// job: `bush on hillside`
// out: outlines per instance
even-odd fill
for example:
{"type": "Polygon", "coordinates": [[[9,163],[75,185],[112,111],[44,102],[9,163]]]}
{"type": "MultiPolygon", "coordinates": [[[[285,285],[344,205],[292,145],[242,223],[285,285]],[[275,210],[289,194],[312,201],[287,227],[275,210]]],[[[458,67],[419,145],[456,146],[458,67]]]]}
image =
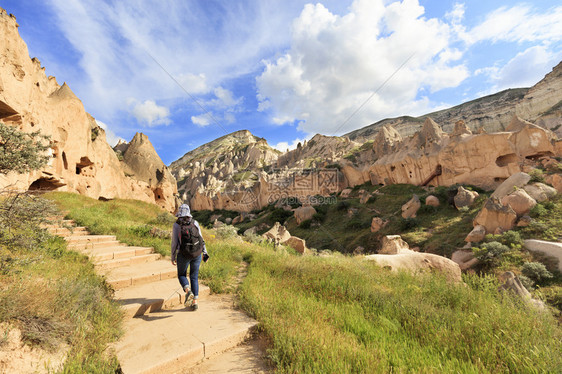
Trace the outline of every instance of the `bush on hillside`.
{"type": "Polygon", "coordinates": [[[547,281],[553,278],[553,275],[546,268],[544,264],[537,262],[528,262],[523,265],[521,270],[523,275],[527,277],[533,281],[535,285],[543,285],[547,281]]]}
{"type": "Polygon", "coordinates": [[[234,238],[238,236],[237,228],[231,225],[224,225],[217,228],[216,229],[217,238],[222,239],[230,239],[234,238]]]}
{"type": "Polygon", "coordinates": [[[45,153],[49,148],[50,137],[43,135],[39,132],[26,133],[19,130],[12,126],[6,125],[0,122],[0,174],[6,174],[11,171],[15,171],[19,173],[24,173],[32,170],[36,170],[47,164],[51,156],[45,153]]]}
{"type": "Polygon", "coordinates": [[[501,243],[496,241],[491,241],[493,242],[484,243],[479,247],[473,247],[473,252],[476,258],[478,258],[485,267],[489,268],[493,268],[499,266],[505,254],[510,251],[509,247],[501,243]]]}

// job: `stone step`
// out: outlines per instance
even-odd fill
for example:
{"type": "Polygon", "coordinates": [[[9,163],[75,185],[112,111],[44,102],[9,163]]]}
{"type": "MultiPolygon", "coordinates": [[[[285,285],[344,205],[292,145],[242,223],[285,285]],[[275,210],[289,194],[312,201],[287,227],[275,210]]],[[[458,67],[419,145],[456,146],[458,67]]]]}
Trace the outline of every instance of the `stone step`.
{"type": "Polygon", "coordinates": [[[93,251],[105,248],[116,247],[124,247],[127,245],[115,240],[111,241],[99,242],[87,242],[71,243],[67,244],[67,248],[72,250],[83,251],[93,250],[93,251]]]}
{"type": "Polygon", "coordinates": [[[124,374],[177,373],[182,372],[203,360],[217,355],[243,342],[250,334],[257,323],[242,312],[232,309],[232,298],[218,295],[210,295],[204,301],[200,302],[198,311],[191,311],[181,306],[148,314],[138,318],[133,318],[125,321],[124,329],[127,333],[114,347],[122,370],[124,374]]]}
{"type": "Polygon", "coordinates": [[[159,260],[162,256],[158,253],[152,253],[150,254],[145,254],[137,256],[114,259],[101,261],[95,261],[94,264],[97,269],[112,269],[122,267],[133,267],[139,264],[147,263],[152,262],[159,260]]]}
{"type": "MultiPolygon", "coordinates": [[[[117,290],[114,297],[122,306],[126,317],[136,317],[164,309],[169,309],[179,305],[183,305],[185,301],[185,295],[176,277],[173,278],[141,285],[133,286],[117,290]]],[[[199,283],[199,300],[204,300],[210,293],[210,288],[199,283]]]]}
{"type": "Polygon", "coordinates": [[[86,255],[93,261],[104,261],[150,254],[154,252],[153,247],[139,247],[119,245],[118,246],[114,246],[90,249],[84,249],[79,251],[86,255]]]}
{"type": "Polygon", "coordinates": [[[46,229],[50,234],[64,237],[73,236],[80,236],[89,235],[89,234],[85,227],[75,227],[71,228],[61,227],[50,227],[46,229]]]}
{"type": "Polygon", "coordinates": [[[67,237],[65,238],[69,244],[88,243],[97,243],[102,242],[113,241],[117,240],[115,235],[84,235],[82,236],[73,236],[67,237]]]}
{"type": "Polygon", "coordinates": [[[177,277],[177,270],[176,266],[172,265],[170,259],[162,259],[157,261],[139,264],[132,266],[109,269],[98,269],[99,273],[106,276],[107,282],[116,290],[128,287],[177,277]]]}

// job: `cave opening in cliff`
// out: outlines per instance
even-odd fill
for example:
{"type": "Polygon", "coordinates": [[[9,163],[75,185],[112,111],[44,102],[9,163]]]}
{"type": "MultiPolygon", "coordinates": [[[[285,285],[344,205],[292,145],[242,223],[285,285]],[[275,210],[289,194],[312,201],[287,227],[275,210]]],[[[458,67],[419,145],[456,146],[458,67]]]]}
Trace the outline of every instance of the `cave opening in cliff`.
{"type": "Polygon", "coordinates": [[[18,114],[18,112],[11,107],[6,103],[1,100],[0,101],[0,119],[13,116],[18,114]]]}
{"type": "Polygon", "coordinates": [[[153,190],[154,196],[156,202],[165,200],[164,196],[163,191],[161,188],[157,188],[153,190]]]}
{"type": "Polygon", "coordinates": [[[55,178],[49,177],[42,177],[32,182],[28,189],[30,191],[53,191],[65,185],[65,183],[63,183],[59,180],[55,178]]]}
{"type": "Polygon", "coordinates": [[[537,161],[541,158],[544,157],[554,157],[554,155],[552,152],[548,151],[543,151],[545,152],[538,152],[538,153],[526,156],[525,158],[530,160],[537,161]]]}
{"type": "Polygon", "coordinates": [[[68,170],[68,163],[66,155],[66,154],[63,150],[62,154],[62,158],[65,171],[66,170],[68,170]]]}
{"type": "Polygon", "coordinates": [[[512,154],[508,154],[500,156],[496,159],[496,165],[500,167],[504,167],[512,163],[516,163],[519,161],[519,157],[514,153],[510,153],[512,154]]]}
{"type": "Polygon", "coordinates": [[[81,157],[80,162],[76,164],[76,173],[77,175],[81,174],[82,170],[83,169],[94,164],[90,161],[88,157],[81,157]]]}

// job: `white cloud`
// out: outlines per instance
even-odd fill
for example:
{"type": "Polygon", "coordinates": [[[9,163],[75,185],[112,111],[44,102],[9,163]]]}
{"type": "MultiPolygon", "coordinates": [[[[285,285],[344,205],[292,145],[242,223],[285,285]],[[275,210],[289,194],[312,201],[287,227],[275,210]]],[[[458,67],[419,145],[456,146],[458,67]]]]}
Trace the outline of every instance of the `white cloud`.
{"type": "Polygon", "coordinates": [[[309,140],[313,136],[311,135],[305,138],[298,138],[294,139],[289,145],[289,142],[280,142],[275,145],[272,145],[272,147],[282,152],[286,152],[287,150],[291,150],[296,149],[299,143],[303,144],[305,140],[309,140]]]}
{"type": "Polygon", "coordinates": [[[208,114],[201,114],[203,115],[193,116],[191,117],[191,121],[196,125],[202,127],[208,126],[211,122],[210,118],[208,114]]]}
{"type": "Polygon", "coordinates": [[[147,100],[141,103],[136,103],[134,107],[131,111],[131,113],[137,120],[141,124],[150,127],[162,125],[168,125],[170,121],[169,117],[170,113],[167,107],[159,106],[152,100],[147,100]]]}
{"type": "Polygon", "coordinates": [[[106,136],[106,140],[108,144],[112,147],[114,147],[121,139],[121,141],[125,141],[126,140],[121,137],[117,136],[111,129],[109,129],[108,125],[101,121],[96,119],[95,122],[96,120],[97,125],[103,129],[104,129],[106,136]]]}
{"type": "Polygon", "coordinates": [[[293,24],[291,49],[275,60],[264,60],[265,69],[262,75],[257,78],[259,110],[271,111],[274,123],[283,123],[304,120],[299,128],[308,133],[318,132],[331,134],[349,118],[355,110],[372,96],[368,102],[338,133],[346,132],[370,123],[375,119],[396,115],[409,114],[430,108],[427,98],[416,98],[420,89],[426,86],[431,92],[459,85],[469,74],[465,65],[458,61],[463,53],[451,47],[452,30],[449,25],[441,21],[422,17],[424,10],[415,0],[387,4],[382,0],[355,0],[347,14],[340,16],[334,14],[321,4],[308,4],[293,24]],[[395,72],[384,88],[374,95],[374,91],[395,72]],[[396,72],[403,63],[412,55],[411,59],[403,68],[396,72]]]}
{"type": "Polygon", "coordinates": [[[502,66],[495,66],[479,69],[475,73],[487,75],[489,80],[493,85],[485,91],[480,94],[489,94],[509,88],[529,87],[535,84],[544,77],[544,73],[557,64],[562,56],[560,53],[556,54],[550,52],[546,46],[541,45],[531,47],[518,54],[502,66]]]}
{"type": "Polygon", "coordinates": [[[502,7],[488,14],[485,20],[480,24],[471,29],[466,36],[466,40],[470,43],[475,43],[480,41],[489,40],[493,42],[503,41],[512,42],[519,42],[556,41],[562,40],[562,6],[555,7],[544,13],[538,13],[529,5],[522,4],[511,7],[502,7]]]}

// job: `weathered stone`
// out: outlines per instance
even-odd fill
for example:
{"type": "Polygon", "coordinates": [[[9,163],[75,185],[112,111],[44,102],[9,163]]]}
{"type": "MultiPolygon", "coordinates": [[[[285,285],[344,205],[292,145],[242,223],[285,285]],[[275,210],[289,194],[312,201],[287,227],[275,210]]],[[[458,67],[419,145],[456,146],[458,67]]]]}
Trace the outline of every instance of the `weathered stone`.
{"type": "Polygon", "coordinates": [[[472,131],[471,131],[463,120],[458,120],[460,121],[455,122],[453,133],[450,135],[453,136],[472,135],[472,131]]]}
{"type": "Polygon", "coordinates": [[[353,190],[349,188],[345,188],[347,189],[342,190],[340,196],[340,197],[344,198],[348,198],[350,195],[352,191],[353,190]]]}
{"type": "Polygon", "coordinates": [[[225,219],[225,223],[229,225],[232,224],[232,218],[228,217],[225,219]]]}
{"type": "Polygon", "coordinates": [[[256,226],[254,226],[244,231],[243,235],[246,236],[253,235],[257,235],[257,233],[258,231],[256,226]]]}
{"type": "Polygon", "coordinates": [[[498,198],[492,197],[486,201],[485,205],[473,221],[474,226],[481,225],[485,227],[487,233],[493,233],[499,226],[504,230],[510,230],[514,225],[517,218],[517,214],[511,207],[502,205],[498,198]]]}
{"type": "Polygon", "coordinates": [[[298,253],[303,254],[305,253],[307,249],[305,240],[294,236],[292,236],[286,241],[282,243],[291,247],[297,251],[298,253]]]}
{"type": "Polygon", "coordinates": [[[400,235],[387,235],[382,238],[382,248],[377,252],[380,254],[397,254],[401,253],[410,252],[409,245],[402,239],[400,235]]]}
{"type": "Polygon", "coordinates": [[[67,84],[59,85],[54,77],[47,77],[38,59],[31,59],[25,42],[20,37],[16,20],[0,9],[0,77],[0,115],[3,123],[27,133],[39,130],[42,134],[50,136],[50,162],[39,170],[21,174],[14,172],[0,175],[0,189],[31,190],[53,190],[79,193],[95,199],[135,199],[156,204],[172,213],[178,206],[174,196],[177,192],[176,180],[168,171],[145,135],[137,133],[129,145],[120,144],[123,161],[119,160],[117,154],[106,141],[105,131],[95,119],[85,111],[83,104],[67,84]]]}
{"type": "Polygon", "coordinates": [[[554,188],[542,183],[535,183],[529,184],[522,188],[533,198],[538,202],[542,202],[548,200],[552,198],[557,195],[557,190],[554,188]]]}
{"type": "Polygon", "coordinates": [[[556,189],[558,193],[562,193],[562,175],[560,174],[552,174],[545,177],[545,181],[550,184],[556,189]]]}
{"type": "Polygon", "coordinates": [[[435,196],[433,195],[429,195],[426,197],[425,204],[427,205],[437,207],[440,205],[439,199],[435,196]]]}
{"type": "Polygon", "coordinates": [[[519,227],[524,227],[528,226],[532,222],[532,218],[528,215],[524,215],[518,220],[517,225],[519,227]]]}
{"type": "Polygon", "coordinates": [[[277,244],[281,244],[284,243],[291,238],[291,235],[287,229],[278,222],[276,222],[274,226],[268,231],[262,235],[265,238],[272,241],[277,244]]]}
{"type": "Polygon", "coordinates": [[[505,206],[509,205],[517,214],[519,216],[521,216],[529,213],[532,208],[537,204],[536,200],[531,197],[525,190],[521,189],[517,189],[517,190],[505,196],[501,199],[501,203],[505,206]]]}
{"type": "Polygon", "coordinates": [[[387,154],[391,153],[395,150],[396,146],[402,142],[402,137],[393,127],[389,125],[385,125],[380,129],[375,138],[372,147],[373,151],[377,157],[381,157],[387,154]]]}
{"type": "Polygon", "coordinates": [[[461,282],[461,270],[458,264],[447,258],[433,254],[410,251],[393,255],[381,254],[364,256],[366,260],[374,261],[383,268],[388,268],[392,271],[398,271],[402,270],[411,272],[415,274],[420,272],[429,271],[435,271],[444,274],[450,281],[457,282],[461,282]]]}
{"type": "Polygon", "coordinates": [[[366,204],[368,200],[372,197],[372,194],[367,191],[362,191],[364,192],[360,194],[360,204],[366,204]]]}
{"type": "Polygon", "coordinates": [[[374,217],[372,218],[371,227],[371,232],[375,233],[376,232],[377,232],[382,228],[389,222],[379,217],[374,217]]]}
{"type": "Polygon", "coordinates": [[[417,212],[421,206],[421,203],[418,196],[414,194],[411,200],[410,200],[405,204],[402,207],[402,217],[406,219],[409,218],[415,218],[417,212]]]}
{"type": "Polygon", "coordinates": [[[512,175],[499,185],[491,196],[492,197],[496,197],[501,200],[505,196],[513,192],[517,188],[521,188],[529,182],[531,178],[527,173],[520,172],[512,175]]]}
{"type": "Polygon", "coordinates": [[[244,221],[244,217],[241,215],[237,216],[232,220],[232,225],[235,225],[244,221]]]}
{"type": "Polygon", "coordinates": [[[534,252],[540,252],[550,257],[557,259],[558,265],[558,269],[562,274],[562,243],[558,242],[553,242],[541,240],[528,239],[524,241],[524,245],[527,250],[534,252]]]}
{"type": "Polygon", "coordinates": [[[471,206],[479,195],[476,191],[472,191],[468,190],[461,186],[459,186],[457,192],[457,193],[454,198],[455,208],[459,209],[466,206],[471,206]]]}
{"type": "Polygon", "coordinates": [[[486,233],[486,227],[485,227],[481,225],[476,225],[473,229],[467,236],[465,239],[465,242],[473,243],[477,243],[482,241],[485,237],[486,233]]]}
{"type": "Polygon", "coordinates": [[[216,228],[214,229],[221,227],[225,225],[225,224],[217,219],[216,218],[213,222],[213,228],[216,228]]]}
{"type": "Polygon", "coordinates": [[[466,270],[474,266],[479,263],[479,260],[475,257],[473,252],[470,250],[456,250],[452,255],[451,260],[459,265],[461,270],[466,270]]]}
{"type": "Polygon", "coordinates": [[[310,219],[317,213],[314,207],[310,206],[303,206],[296,209],[295,208],[294,214],[296,221],[296,222],[299,226],[302,222],[310,219]]]}
{"type": "Polygon", "coordinates": [[[517,276],[513,272],[508,271],[503,274],[501,278],[504,283],[497,290],[503,291],[507,291],[512,292],[530,305],[531,305],[539,309],[544,309],[545,307],[543,302],[539,300],[533,299],[531,295],[527,289],[523,285],[517,276]]]}

